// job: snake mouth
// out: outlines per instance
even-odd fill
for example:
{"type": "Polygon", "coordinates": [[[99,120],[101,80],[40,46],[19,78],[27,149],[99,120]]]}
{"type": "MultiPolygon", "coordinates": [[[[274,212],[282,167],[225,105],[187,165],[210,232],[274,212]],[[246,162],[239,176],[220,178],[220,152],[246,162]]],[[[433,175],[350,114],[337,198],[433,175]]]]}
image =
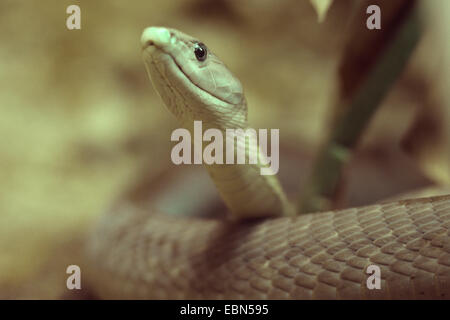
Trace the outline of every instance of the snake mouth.
{"type": "MultiPolygon", "coordinates": [[[[196,83],[193,80],[183,69],[182,67],[170,53],[165,50],[161,47],[156,44],[151,40],[149,40],[141,47],[145,55],[144,60],[147,63],[154,62],[155,67],[157,68],[160,73],[164,73],[159,66],[158,62],[162,62],[167,65],[172,64],[177,68],[166,68],[172,70],[178,69],[178,76],[189,83],[196,88],[196,89],[209,96],[210,99],[216,100],[220,103],[224,103],[228,105],[231,103],[206,90],[196,83]]],[[[166,80],[168,82],[170,78],[166,80]]]]}

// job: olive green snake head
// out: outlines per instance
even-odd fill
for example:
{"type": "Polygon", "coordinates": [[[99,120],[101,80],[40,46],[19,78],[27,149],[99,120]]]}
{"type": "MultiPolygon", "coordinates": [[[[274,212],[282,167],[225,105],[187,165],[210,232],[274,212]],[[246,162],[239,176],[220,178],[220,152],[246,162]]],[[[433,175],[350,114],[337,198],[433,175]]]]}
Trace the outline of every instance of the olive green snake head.
{"type": "MultiPolygon", "coordinates": [[[[410,299],[432,298],[450,299],[450,196],[434,197],[376,204],[342,210],[307,214],[295,217],[289,215],[289,204],[275,176],[260,174],[259,165],[216,165],[204,165],[229,209],[232,218],[238,219],[267,216],[275,216],[270,219],[236,223],[226,220],[164,215],[148,205],[144,205],[127,196],[119,198],[103,217],[87,243],[88,267],[86,271],[90,286],[100,298],[177,299],[410,299]],[[371,286],[368,271],[379,270],[377,287],[371,286]]],[[[222,128],[247,128],[247,108],[241,84],[215,55],[201,41],[173,29],[152,27],[145,30],[141,39],[144,61],[154,86],[167,107],[186,129],[192,130],[192,121],[201,119],[206,127],[222,128]]],[[[171,194],[175,201],[177,194],[171,194]]]]}
{"type": "Polygon", "coordinates": [[[165,104],[181,123],[188,125],[192,125],[193,120],[201,120],[208,126],[216,126],[220,128],[228,128],[232,126],[243,128],[247,127],[247,108],[242,86],[240,82],[208,47],[198,40],[177,30],[160,27],[149,27],[143,33],[141,39],[144,61],[155,88],[160,95],[165,104]]]}

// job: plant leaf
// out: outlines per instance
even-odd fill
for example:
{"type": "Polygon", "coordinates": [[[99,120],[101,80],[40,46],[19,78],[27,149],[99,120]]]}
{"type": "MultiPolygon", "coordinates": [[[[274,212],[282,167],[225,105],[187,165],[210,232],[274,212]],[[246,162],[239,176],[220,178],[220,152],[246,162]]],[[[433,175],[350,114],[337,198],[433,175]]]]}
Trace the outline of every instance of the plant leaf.
{"type": "Polygon", "coordinates": [[[326,16],[326,14],[331,5],[333,0],[310,0],[311,3],[315,9],[317,13],[318,17],[318,21],[319,23],[323,22],[326,16]]]}

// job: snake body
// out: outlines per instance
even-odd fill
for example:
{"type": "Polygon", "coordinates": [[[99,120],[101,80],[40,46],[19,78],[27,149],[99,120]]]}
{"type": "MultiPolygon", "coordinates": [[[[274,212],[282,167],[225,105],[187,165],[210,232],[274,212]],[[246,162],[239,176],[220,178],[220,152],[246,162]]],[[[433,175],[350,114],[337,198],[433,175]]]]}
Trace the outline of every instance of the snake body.
{"type": "MultiPolygon", "coordinates": [[[[204,219],[192,217],[173,217],[155,212],[126,199],[119,200],[102,220],[88,243],[88,257],[91,262],[90,273],[90,284],[98,296],[106,298],[263,299],[267,298],[280,299],[441,298],[450,299],[450,196],[410,200],[299,216],[290,216],[290,206],[275,176],[259,174],[262,163],[244,165],[214,164],[205,166],[229,209],[232,220],[204,219]],[[368,267],[373,265],[380,271],[381,280],[379,289],[370,289],[367,283],[369,276],[368,267]],[[275,216],[271,219],[246,221],[255,216],[275,216]]],[[[198,40],[177,30],[159,27],[150,27],[145,30],[141,39],[146,67],[155,88],[168,108],[180,121],[184,128],[192,132],[193,120],[203,120],[204,129],[217,128],[223,132],[228,128],[247,128],[247,108],[241,84],[228,70],[223,63],[198,40]]],[[[249,153],[261,151],[236,145],[249,153]]]]}

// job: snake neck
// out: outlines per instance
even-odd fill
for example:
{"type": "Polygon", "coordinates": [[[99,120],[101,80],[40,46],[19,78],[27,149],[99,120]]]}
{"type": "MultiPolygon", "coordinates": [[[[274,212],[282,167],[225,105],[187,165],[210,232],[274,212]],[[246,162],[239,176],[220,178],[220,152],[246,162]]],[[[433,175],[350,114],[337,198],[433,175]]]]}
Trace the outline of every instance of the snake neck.
{"type": "Polygon", "coordinates": [[[215,165],[204,165],[217,188],[222,198],[230,210],[231,216],[233,220],[274,216],[291,215],[292,209],[276,176],[260,175],[260,165],[247,164],[241,165],[213,164],[215,165]]]}
{"type": "MultiPolygon", "coordinates": [[[[221,150],[223,163],[203,164],[208,172],[224,202],[230,210],[230,216],[232,220],[236,220],[274,216],[281,216],[292,215],[294,211],[285,194],[276,175],[268,173],[267,157],[257,143],[246,143],[228,134],[229,130],[247,132],[247,111],[245,100],[242,105],[235,106],[231,109],[220,105],[211,105],[205,104],[193,106],[184,103],[177,108],[184,110],[182,116],[178,114],[177,118],[181,121],[183,127],[189,131],[194,139],[191,140],[194,145],[194,157],[196,152],[195,139],[203,140],[203,134],[212,129],[220,132],[223,142],[221,150]],[[240,164],[235,161],[231,163],[225,160],[230,151],[235,155],[237,160],[239,152],[245,153],[245,164],[240,164]],[[198,120],[194,119],[200,119],[202,128],[199,132],[195,125],[198,120]],[[256,163],[249,163],[250,157],[256,157],[256,163]]],[[[198,151],[197,158],[204,158],[205,149],[208,148],[209,143],[201,143],[202,147],[198,151]]],[[[187,99],[181,99],[177,101],[186,101],[187,99]]]]}
{"type": "MultiPolygon", "coordinates": [[[[283,216],[292,214],[293,210],[272,168],[274,155],[272,151],[270,163],[266,153],[257,142],[257,136],[249,134],[255,130],[241,126],[232,129],[223,127],[219,128],[212,128],[212,123],[207,123],[201,130],[195,125],[185,125],[194,137],[194,153],[202,151],[200,157],[204,158],[203,164],[210,176],[227,206],[230,210],[232,220],[273,216],[283,216]],[[210,129],[215,129],[216,133],[220,133],[220,137],[210,138],[211,143],[202,143],[202,147],[196,150],[195,139],[203,135],[202,131],[206,134],[210,129]],[[223,138],[218,148],[214,152],[214,156],[220,150],[219,161],[206,163],[204,154],[211,154],[211,144],[216,143],[219,138],[223,138]],[[254,138],[253,142],[250,136],[254,138]]],[[[270,142],[277,144],[277,140],[270,142]]]]}

